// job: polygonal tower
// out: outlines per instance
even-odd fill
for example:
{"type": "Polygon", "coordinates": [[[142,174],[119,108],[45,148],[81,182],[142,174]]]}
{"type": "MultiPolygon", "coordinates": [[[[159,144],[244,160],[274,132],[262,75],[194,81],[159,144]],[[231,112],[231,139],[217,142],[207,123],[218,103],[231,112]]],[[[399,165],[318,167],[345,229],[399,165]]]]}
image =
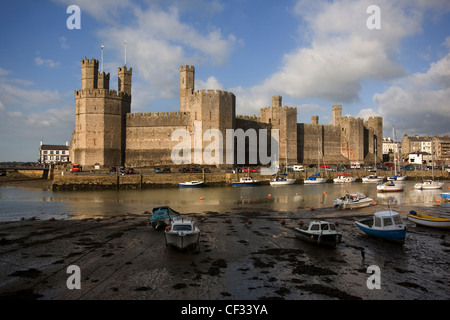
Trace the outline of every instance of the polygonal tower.
{"type": "Polygon", "coordinates": [[[127,70],[126,65],[118,69],[119,91],[109,89],[109,83],[110,75],[103,72],[98,73],[98,60],[81,59],[81,72],[82,86],[81,90],[75,91],[75,129],[73,133],[71,147],[72,161],[88,167],[97,164],[104,166],[118,166],[124,163],[125,152],[126,114],[130,112],[131,104],[131,81],[132,69],[127,70]]]}

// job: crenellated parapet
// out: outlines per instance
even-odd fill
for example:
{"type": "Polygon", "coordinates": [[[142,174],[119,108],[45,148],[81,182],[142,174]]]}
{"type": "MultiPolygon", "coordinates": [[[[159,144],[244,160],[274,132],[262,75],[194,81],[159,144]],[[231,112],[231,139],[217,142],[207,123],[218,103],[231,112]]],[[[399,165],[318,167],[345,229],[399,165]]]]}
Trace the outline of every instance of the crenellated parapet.
{"type": "Polygon", "coordinates": [[[189,123],[190,117],[189,113],[181,112],[155,112],[151,113],[150,112],[146,113],[128,113],[126,119],[127,126],[136,127],[146,127],[144,126],[153,127],[181,126],[187,126],[189,123]]]}
{"type": "Polygon", "coordinates": [[[116,90],[102,89],[83,89],[81,90],[75,90],[74,95],[75,95],[75,99],[92,98],[101,98],[118,99],[122,100],[129,101],[131,100],[131,96],[126,93],[121,91],[117,92],[116,90]]]}

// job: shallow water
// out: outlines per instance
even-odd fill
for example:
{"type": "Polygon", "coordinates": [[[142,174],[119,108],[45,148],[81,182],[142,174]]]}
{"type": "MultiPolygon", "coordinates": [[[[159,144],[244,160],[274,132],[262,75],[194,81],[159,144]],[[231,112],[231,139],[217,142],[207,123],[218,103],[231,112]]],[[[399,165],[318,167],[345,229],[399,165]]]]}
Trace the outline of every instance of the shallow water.
{"type": "Polygon", "coordinates": [[[35,217],[39,219],[75,219],[105,217],[129,214],[142,214],[146,211],[151,211],[153,207],[167,205],[182,213],[225,212],[231,212],[235,210],[244,210],[261,209],[277,211],[293,211],[305,208],[321,208],[333,206],[333,200],[343,195],[347,192],[362,192],[379,204],[391,204],[396,205],[403,204],[425,206],[432,206],[436,205],[449,206],[441,201],[441,193],[448,191],[449,181],[445,182],[443,189],[435,190],[412,190],[415,181],[406,181],[404,192],[377,193],[376,184],[358,182],[347,184],[336,184],[330,183],[315,185],[306,185],[300,184],[272,187],[268,185],[253,187],[220,187],[188,188],[179,189],[174,188],[135,190],[81,191],[57,192],[35,188],[9,187],[0,187],[0,221],[16,221],[25,218],[35,217]]]}

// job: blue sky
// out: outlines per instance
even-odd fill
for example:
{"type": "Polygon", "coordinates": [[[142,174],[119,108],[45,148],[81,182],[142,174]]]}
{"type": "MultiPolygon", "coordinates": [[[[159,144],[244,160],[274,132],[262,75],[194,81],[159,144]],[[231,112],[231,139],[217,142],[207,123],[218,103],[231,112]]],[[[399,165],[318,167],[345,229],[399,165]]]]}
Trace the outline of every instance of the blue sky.
{"type": "Polygon", "coordinates": [[[145,1],[123,0],[68,0],[36,1],[3,1],[0,19],[0,161],[37,161],[40,140],[48,144],[63,144],[70,140],[74,125],[74,91],[81,88],[80,60],[85,57],[101,60],[101,45],[104,45],[104,70],[111,73],[111,89],[117,89],[117,67],[124,65],[124,41],[127,41],[127,66],[133,68],[132,112],[179,111],[179,65],[192,65],[196,66],[196,89],[221,89],[233,92],[237,99],[237,115],[259,115],[259,108],[271,105],[271,95],[282,95],[284,104],[298,109],[298,122],[310,123],[312,115],[319,115],[319,123],[331,124],[331,105],[342,104],[344,115],[363,117],[378,115],[384,117],[384,136],[392,136],[392,126],[395,125],[397,140],[405,134],[438,135],[450,134],[450,2],[445,0],[356,1],[346,0],[326,1],[276,0],[161,0],[145,1]],[[68,30],[66,23],[71,14],[65,13],[68,5],[79,5],[81,12],[81,29],[68,30]],[[367,7],[374,4],[380,7],[381,29],[368,30],[366,22],[371,15],[366,12],[367,7]]]}

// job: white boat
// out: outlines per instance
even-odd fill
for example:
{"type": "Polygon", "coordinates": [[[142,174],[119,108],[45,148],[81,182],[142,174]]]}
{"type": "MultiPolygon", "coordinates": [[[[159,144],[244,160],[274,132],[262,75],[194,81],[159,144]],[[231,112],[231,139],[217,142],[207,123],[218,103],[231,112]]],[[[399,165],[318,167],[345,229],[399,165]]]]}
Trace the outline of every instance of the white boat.
{"type": "Polygon", "coordinates": [[[393,211],[382,211],[374,213],[372,217],[360,220],[355,222],[358,227],[368,235],[395,242],[404,243],[406,236],[406,225],[397,212],[393,211]]]}
{"type": "Polygon", "coordinates": [[[189,218],[180,217],[172,220],[170,226],[167,226],[164,233],[165,237],[166,245],[170,245],[182,250],[188,248],[192,248],[198,252],[199,246],[200,230],[195,224],[193,220],[189,218]]]}
{"type": "Polygon", "coordinates": [[[333,201],[334,206],[341,209],[352,209],[366,207],[372,204],[373,200],[373,199],[365,196],[364,194],[360,193],[354,193],[350,194],[346,194],[345,196],[338,198],[334,200],[333,201]]]}
{"type": "Polygon", "coordinates": [[[386,182],[378,184],[377,186],[377,190],[383,192],[396,192],[403,191],[404,189],[404,185],[399,183],[393,183],[395,182],[391,180],[386,182]]]}
{"type": "Polygon", "coordinates": [[[189,181],[187,182],[179,183],[179,187],[203,187],[204,183],[204,181],[189,181]]]}
{"type": "Polygon", "coordinates": [[[443,185],[443,183],[437,182],[433,180],[425,180],[427,181],[420,182],[415,184],[414,187],[415,189],[424,190],[442,189],[443,185]]]}
{"type": "Polygon", "coordinates": [[[363,177],[362,180],[363,183],[378,183],[383,182],[384,178],[376,175],[370,175],[363,177]]]}
{"type": "Polygon", "coordinates": [[[305,184],[318,184],[327,182],[327,180],[326,178],[322,178],[320,177],[320,173],[316,173],[318,174],[314,174],[306,179],[304,181],[305,184]]]}
{"type": "Polygon", "coordinates": [[[254,180],[250,177],[241,177],[240,180],[232,183],[232,186],[236,187],[241,186],[255,186],[260,185],[260,181],[258,180],[254,180]]]}
{"type": "Polygon", "coordinates": [[[333,182],[336,183],[349,183],[354,182],[358,179],[355,177],[342,175],[338,175],[337,177],[333,179],[333,182]]]}
{"type": "Polygon", "coordinates": [[[429,227],[435,228],[450,229],[450,219],[448,218],[444,218],[427,215],[422,214],[418,214],[414,211],[410,211],[410,213],[408,216],[408,220],[409,220],[419,225],[429,227]]]}
{"type": "Polygon", "coordinates": [[[299,227],[294,228],[294,232],[296,237],[305,241],[323,246],[335,248],[342,240],[342,235],[337,229],[335,224],[330,222],[324,221],[315,220],[311,221],[308,227],[303,229],[299,227]]]}
{"type": "Polygon", "coordinates": [[[387,179],[391,181],[404,181],[406,180],[406,176],[396,175],[391,175],[393,176],[389,176],[387,179]]]}
{"type": "Polygon", "coordinates": [[[285,177],[277,177],[270,181],[270,184],[271,186],[286,185],[294,184],[296,180],[297,179],[293,179],[285,177]]]}

